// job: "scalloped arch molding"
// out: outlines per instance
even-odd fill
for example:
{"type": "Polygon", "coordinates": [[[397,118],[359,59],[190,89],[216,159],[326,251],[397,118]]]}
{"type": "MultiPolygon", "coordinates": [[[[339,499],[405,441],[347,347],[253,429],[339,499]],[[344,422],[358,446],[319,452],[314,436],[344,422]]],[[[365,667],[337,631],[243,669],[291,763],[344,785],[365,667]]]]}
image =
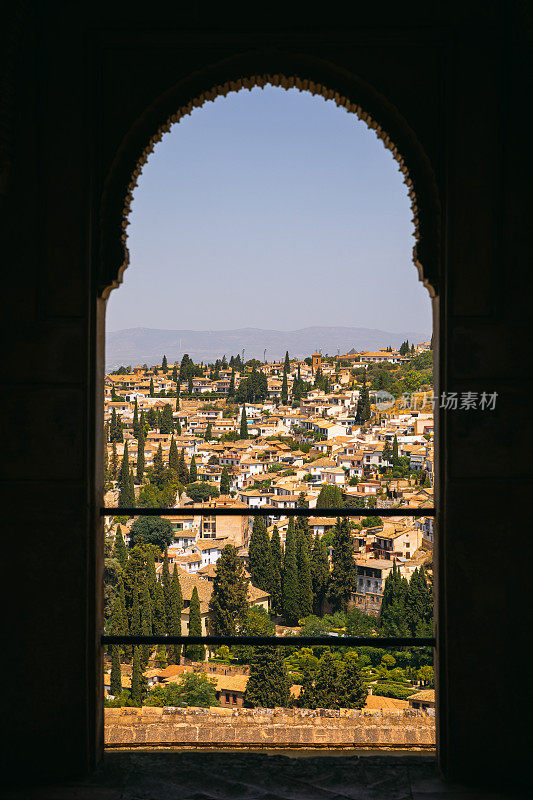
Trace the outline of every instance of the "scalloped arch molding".
{"type": "Polygon", "coordinates": [[[127,245],[127,228],[133,193],[143,168],[156,145],[169,130],[185,116],[205,103],[228,93],[270,85],[288,89],[294,88],[324,97],[354,114],[372,129],[394,156],[404,177],[410,199],[413,216],[415,243],[413,250],[413,261],[421,281],[434,298],[438,292],[439,278],[439,257],[440,205],[436,180],[429,161],[415,136],[397,110],[369,86],[352,77],[352,91],[346,92],[346,75],[343,76],[343,91],[334,89],[318,81],[279,72],[262,72],[208,84],[212,87],[200,92],[196,87],[198,80],[187,81],[166,93],[147,110],[126,136],[118,150],[104,186],[101,205],[100,226],[99,294],[105,299],[122,283],[124,273],[129,263],[129,253],[127,245]],[[188,93],[191,99],[183,102],[188,93]]]}

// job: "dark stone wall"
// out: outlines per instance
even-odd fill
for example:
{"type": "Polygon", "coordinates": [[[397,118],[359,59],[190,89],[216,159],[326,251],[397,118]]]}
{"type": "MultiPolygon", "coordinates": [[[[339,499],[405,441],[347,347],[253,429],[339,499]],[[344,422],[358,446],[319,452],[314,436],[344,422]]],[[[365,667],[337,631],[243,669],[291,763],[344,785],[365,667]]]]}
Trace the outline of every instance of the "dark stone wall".
{"type": "Polygon", "coordinates": [[[26,2],[10,6],[2,33],[3,68],[0,89],[0,188],[3,278],[2,460],[4,637],[9,677],[3,697],[6,738],[1,747],[14,776],[83,774],[99,760],[103,741],[103,711],[99,675],[102,560],[102,532],[96,512],[101,502],[101,394],[104,302],[97,293],[116,278],[124,255],[120,238],[120,212],[130,173],[152,136],[171,112],[213,86],[247,75],[278,71],[322,82],[360,105],[383,127],[404,156],[418,194],[421,236],[419,259],[437,293],[435,304],[439,346],[438,374],[441,391],[499,391],[496,412],[439,414],[439,694],[438,743],[440,764],[449,776],[466,780],[518,780],[525,772],[525,739],[518,740],[525,687],[510,664],[522,663],[527,554],[516,545],[528,515],[506,510],[531,496],[529,403],[530,283],[529,221],[531,210],[531,183],[527,115],[531,25],[527,4],[488,2],[369,4],[347,12],[344,4],[331,4],[319,15],[301,6],[162,6],[95,2],[26,2]]]}

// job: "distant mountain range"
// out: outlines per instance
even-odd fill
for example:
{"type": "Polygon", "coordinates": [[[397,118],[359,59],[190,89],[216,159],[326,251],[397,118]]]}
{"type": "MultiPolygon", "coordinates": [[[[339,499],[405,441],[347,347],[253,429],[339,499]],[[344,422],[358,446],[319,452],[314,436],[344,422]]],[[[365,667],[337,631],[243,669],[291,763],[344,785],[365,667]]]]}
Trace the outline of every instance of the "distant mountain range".
{"type": "Polygon", "coordinates": [[[430,340],[430,334],[410,331],[396,333],[367,328],[314,326],[292,331],[265,330],[254,328],[214,331],[170,330],[143,328],[133,328],[108,333],[106,340],[106,370],[113,370],[122,365],[140,366],[145,363],[149,365],[160,364],[165,353],[169,364],[182,360],[183,353],[188,353],[194,362],[213,362],[224,355],[228,358],[245,350],[245,360],[256,358],[263,361],[265,348],[267,361],[280,360],[287,350],[291,357],[306,357],[317,351],[332,355],[338,351],[343,355],[351,350],[374,350],[390,345],[398,347],[406,338],[411,344],[430,340]]]}

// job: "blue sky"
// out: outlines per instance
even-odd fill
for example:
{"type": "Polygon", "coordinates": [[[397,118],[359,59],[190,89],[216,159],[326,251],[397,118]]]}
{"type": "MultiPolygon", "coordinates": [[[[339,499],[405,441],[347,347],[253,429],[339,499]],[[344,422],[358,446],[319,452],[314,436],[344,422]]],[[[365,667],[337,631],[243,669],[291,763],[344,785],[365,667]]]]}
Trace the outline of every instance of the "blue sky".
{"type": "Polygon", "coordinates": [[[251,327],[290,330],[312,325],[370,327],[393,331],[431,332],[430,301],[412,262],[413,227],[410,203],[403,177],[391,153],[365,124],[330,101],[296,90],[269,87],[234,93],[204,105],[172,127],[155,149],[144,168],[135,192],[128,231],[130,262],[121,287],[111,293],[107,314],[108,331],[134,327],[205,330],[251,327]]]}

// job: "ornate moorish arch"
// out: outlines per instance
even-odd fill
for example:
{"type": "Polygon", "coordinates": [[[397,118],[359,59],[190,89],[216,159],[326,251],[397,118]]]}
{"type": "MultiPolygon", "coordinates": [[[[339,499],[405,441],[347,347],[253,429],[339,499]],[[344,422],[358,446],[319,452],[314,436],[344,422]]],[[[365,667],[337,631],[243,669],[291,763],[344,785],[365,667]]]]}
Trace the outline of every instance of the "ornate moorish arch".
{"type": "Polygon", "coordinates": [[[121,284],[124,272],[129,262],[127,235],[128,218],[134,190],[145,163],[156,145],[175,123],[205,103],[232,92],[269,85],[309,92],[333,101],[366,123],[392,153],[404,177],[411,203],[415,240],[413,259],[421,281],[434,299],[439,292],[441,207],[435,172],[417,137],[397,108],[366,81],[325,61],[271,51],[258,51],[244,54],[209,66],[176,83],[154,101],[137,120],[117,147],[113,161],[104,179],[99,211],[99,229],[98,294],[104,299],[121,284]]]}

